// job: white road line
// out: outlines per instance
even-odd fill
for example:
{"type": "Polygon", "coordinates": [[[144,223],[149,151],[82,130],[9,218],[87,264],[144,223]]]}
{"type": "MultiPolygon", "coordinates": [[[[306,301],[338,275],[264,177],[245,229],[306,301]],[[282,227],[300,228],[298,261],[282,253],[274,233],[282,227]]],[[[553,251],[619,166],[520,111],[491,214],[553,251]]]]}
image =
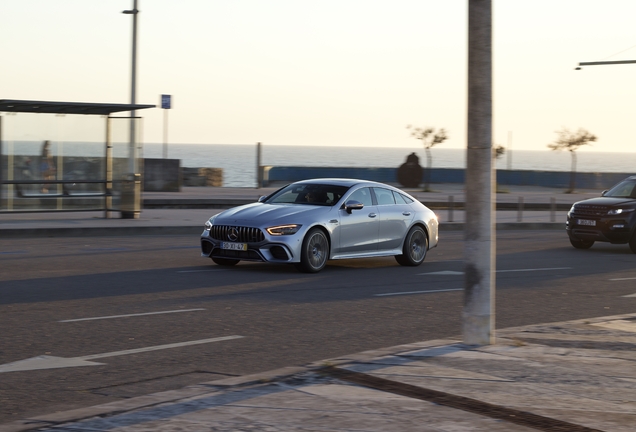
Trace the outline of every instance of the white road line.
{"type": "Polygon", "coordinates": [[[103,363],[94,362],[89,360],[101,358],[119,356],[153,351],[209,343],[242,338],[243,336],[234,335],[230,336],[191,341],[127,350],[104,353],[71,358],[65,358],[45,355],[0,365],[0,373],[20,371],[50,369],[74,367],[103,365],[103,363]]]}
{"type": "Polygon", "coordinates": [[[68,322],[73,322],[95,320],[110,319],[119,318],[139,316],[153,315],[162,314],[177,313],[197,311],[207,310],[203,308],[198,308],[196,309],[190,309],[178,310],[164,311],[144,313],[134,314],[121,315],[109,316],[95,317],[75,319],[66,320],[58,321],[63,323],[68,322]]]}
{"type": "Polygon", "coordinates": [[[434,290],[416,291],[408,292],[388,293],[380,294],[376,294],[373,296],[388,296],[407,295],[416,294],[431,293],[442,292],[457,291],[461,291],[464,289],[462,288],[457,288],[459,289],[454,289],[434,290]]]}
{"type": "Polygon", "coordinates": [[[636,280],[636,277],[631,277],[627,278],[617,278],[609,279],[609,281],[619,281],[632,280],[636,280]]]}
{"type": "MultiPolygon", "coordinates": [[[[558,268],[546,268],[524,269],[497,270],[496,269],[496,273],[522,272],[545,271],[562,270],[566,270],[573,269],[570,267],[560,267],[558,268]]],[[[464,272],[452,271],[438,271],[440,272],[421,273],[417,275],[445,275],[449,276],[462,275],[465,273],[464,272]]]]}
{"type": "Polygon", "coordinates": [[[519,269],[503,270],[499,270],[495,271],[498,273],[517,272],[522,272],[543,271],[564,270],[569,270],[573,268],[569,267],[560,267],[558,268],[545,268],[525,269],[519,269]]]}
{"type": "Polygon", "coordinates": [[[623,296],[621,297],[628,298],[636,298],[636,294],[632,294],[623,296]]]}
{"type": "Polygon", "coordinates": [[[417,275],[444,275],[448,276],[455,275],[463,275],[464,273],[465,272],[455,271],[439,271],[437,272],[421,273],[417,275]]]}
{"type": "Polygon", "coordinates": [[[141,348],[105,353],[83,356],[79,358],[86,360],[90,360],[100,358],[119,356],[161,350],[174,348],[188,346],[203,344],[222,341],[242,338],[244,336],[234,335],[232,336],[220,337],[207,339],[184,342],[141,348]]]}
{"type": "Polygon", "coordinates": [[[204,272],[213,272],[226,271],[226,269],[202,269],[200,270],[187,270],[177,271],[177,273],[185,273],[204,272]]]}

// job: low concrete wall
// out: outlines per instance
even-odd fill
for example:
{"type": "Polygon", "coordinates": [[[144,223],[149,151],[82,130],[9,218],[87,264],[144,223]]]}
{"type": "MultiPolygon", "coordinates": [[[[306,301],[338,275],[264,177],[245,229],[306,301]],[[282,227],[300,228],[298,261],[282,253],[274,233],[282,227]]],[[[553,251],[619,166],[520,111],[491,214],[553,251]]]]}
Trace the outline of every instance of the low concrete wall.
{"type": "Polygon", "coordinates": [[[180,160],[176,159],[149,159],[144,159],[143,178],[143,191],[148,192],[179,192],[181,188],[181,177],[180,160]]]}
{"type": "Polygon", "coordinates": [[[182,181],[183,186],[206,186],[223,187],[223,170],[219,168],[199,168],[183,167],[181,170],[183,183],[182,181]]]}
{"type": "Polygon", "coordinates": [[[179,192],[182,186],[210,186],[219,187],[223,186],[223,170],[219,168],[191,167],[181,167],[179,159],[144,159],[144,174],[143,183],[145,192],[179,192]]]}
{"type": "MultiPolygon", "coordinates": [[[[313,178],[355,178],[397,184],[397,168],[368,168],[346,167],[339,168],[327,167],[272,166],[270,167],[263,167],[265,187],[270,183],[290,182],[313,178]]],[[[497,170],[497,184],[502,185],[522,185],[561,188],[569,188],[570,172],[518,170],[497,170]]],[[[583,189],[606,189],[627,177],[636,173],[601,173],[579,172],[576,176],[576,188],[583,189]]],[[[431,183],[465,183],[465,169],[432,168],[430,179],[431,183]]],[[[423,184],[426,171],[421,178],[423,184]]]]}

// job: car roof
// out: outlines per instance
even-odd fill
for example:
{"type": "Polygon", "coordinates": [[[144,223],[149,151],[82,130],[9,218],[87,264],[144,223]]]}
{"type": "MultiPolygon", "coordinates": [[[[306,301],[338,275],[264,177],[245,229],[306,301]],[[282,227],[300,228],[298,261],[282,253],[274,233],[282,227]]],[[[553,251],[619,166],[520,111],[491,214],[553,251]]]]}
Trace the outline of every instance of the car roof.
{"type": "Polygon", "coordinates": [[[318,178],[316,179],[311,179],[294,182],[297,184],[319,184],[336,185],[350,187],[355,185],[362,184],[370,186],[386,186],[390,187],[392,186],[381,183],[372,181],[356,179],[340,178],[318,178]]]}

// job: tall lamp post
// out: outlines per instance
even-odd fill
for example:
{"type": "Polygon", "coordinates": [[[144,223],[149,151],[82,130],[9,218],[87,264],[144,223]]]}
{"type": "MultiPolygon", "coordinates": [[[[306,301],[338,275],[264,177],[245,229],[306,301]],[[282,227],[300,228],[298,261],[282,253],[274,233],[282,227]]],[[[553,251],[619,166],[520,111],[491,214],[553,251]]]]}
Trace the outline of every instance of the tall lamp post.
{"type": "MultiPolygon", "coordinates": [[[[137,73],[136,69],[137,57],[137,28],[138,0],[133,0],[133,8],[130,10],[124,10],[122,14],[130,14],[133,16],[132,39],[132,50],[131,73],[131,90],[130,105],[136,105],[136,83],[137,73]]],[[[136,111],[132,110],[130,113],[131,118],[130,129],[129,154],[129,173],[133,174],[136,173],[136,162],[137,158],[135,130],[135,123],[136,111]]]]}
{"type": "Polygon", "coordinates": [[[132,40],[131,85],[131,98],[130,103],[133,109],[130,112],[129,162],[128,163],[128,172],[126,178],[122,183],[121,200],[120,205],[121,213],[121,217],[127,219],[139,217],[141,210],[141,177],[138,160],[138,155],[136,139],[136,111],[134,107],[136,104],[136,77],[137,73],[136,69],[137,57],[137,14],[139,13],[137,0],[133,0],[133,8],[130,10],[125,10],[121,13],[133,15],[132,40]]]}

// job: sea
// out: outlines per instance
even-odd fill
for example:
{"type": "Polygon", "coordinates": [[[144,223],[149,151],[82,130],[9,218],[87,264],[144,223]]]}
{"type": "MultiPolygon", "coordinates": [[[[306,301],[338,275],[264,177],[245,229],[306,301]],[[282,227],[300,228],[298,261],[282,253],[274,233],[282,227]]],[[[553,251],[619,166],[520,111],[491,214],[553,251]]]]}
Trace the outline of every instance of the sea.
{"type": "MultiPolygon", "coordinates": [[[[261,165],[266,166],[373,167],[398,167],[405,162],[408,155],[415,152],[420,159],[420,165],[426,167],[426,155],[424,149],[391,147],[339,147],[291,146],[261,145],[261,165]]],[[[224,187],[254,187],[256,183],[257,145],[189,144],[168,145],[168,158],[181,159],[181,167],[214,167],[223,169],[224,187]]],[[[515,150],[513,149],[496,160],[496,169],[556,171],[571,171],[571,156],[569,152],[515,150]]],[[[577,163],[577,172],[605,172],[636,173],[636,153],[616,153],[586,152],[580,151],[576,153],[577,163]]],[[[466,149],[436,147],[431,150],[432,164],[433,168],[466,168],[466,149]]],[[[144,144],[144,158],[163,158],[163,144],[144,144]]]]}
{"type": "MultiPolygon", "coordinates": [[[[420,165],[426,167],[426,155],[424,149],[395,147],[297,146],[261,145],[261,166],[375,167],[399,167],[410,153],[416,152],[420,159],[420,165]]],[[[167,144],[167,158],[181,160],[181,167],[210,167],[223,169],[223,185],[227,187],[256,187],[257,145],[207,144],[167,144]]],[[[512,149],[503,154],[496,162],[496,169],[556,171],[571,171],[571,154],[566,151],[558,152],[547,149],[543,151],[517,150],[512,149]]],[[[636,153],[580,151],[576,152],[577,162],[577,172],[615,172],[636,174],[636,153]]],[[[433,168],[466,168],[466,149],[444,148],[440,146],[431,150],[433,168]]],[[[103,143],[52,143],[51,150],[54,155],[102,157],[104,153],[103,143]]],[[[3,145],[2,154],[39,155],[40,143],[19,141],[3,145]]],[[[163,158],[164,144],[143,143],[143,158],[163,158]]],[[[127,157],[126,145],[115,146],[115,157],[127,157]]]]}

